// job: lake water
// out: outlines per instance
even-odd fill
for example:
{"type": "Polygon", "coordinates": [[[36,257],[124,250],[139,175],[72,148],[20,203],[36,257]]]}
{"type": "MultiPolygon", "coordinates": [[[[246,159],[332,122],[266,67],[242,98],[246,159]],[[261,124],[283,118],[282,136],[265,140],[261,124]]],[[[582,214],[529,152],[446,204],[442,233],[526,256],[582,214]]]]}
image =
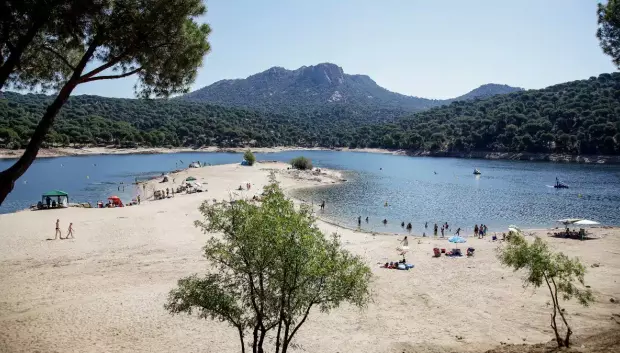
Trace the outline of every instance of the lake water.
{"type": "MultiPolygon", "coordinates": [[[[620,166],[564,164],[539,162],[475,160],[466,159],[411,157],[352,152],[316,151],[256,154],[258,160],[275,160],[287,162],[302,154],[313,160],[314,166],[344,170],[348,183],[296,191],[295,197],[317,204],[325,199],[327,206],[322,216],[347,226],[357,227],[357,216],[369,217],[369,222],[362,221],[362,229],[391,232],[403,232],[400,222],[411,222],[416,232],[423,233],[425,221],[429,223],[428,235],[434,223],[448,222],[453,230],[458,227],[471,229],[474,223],[488,224],[491,232],[504,230],[509,223],[525,227],[552,226],[556,219],[574,217],[593,219],[609,225],[620,225],[620,166]],[[570,185],[570,189],[555,189],[549,186],[554,184],[556,177],[570,185]],[[473,169],[478,168],[483,175],[473,176],[473,169]],[[389,222],[384,226],[381,222],[384,218],[389,222]]],[[[231,153],[179,153],[175,154],[86,156],[38,159],[16,185],[14,190],[0,208],[0,214],[25,208],[39,200],[42,193],[52,189],[64,190],[70,194],[71,202],[94,202],[115,194],[127,201],[137,194],[132,183],[136,178],[143,179],[186,166],[188,162],[197,160],[212,164],[239,163],[243,155],[231,153]]],[[[13,161],[0,159],[0,168],[7,168],[13,161]]]]}

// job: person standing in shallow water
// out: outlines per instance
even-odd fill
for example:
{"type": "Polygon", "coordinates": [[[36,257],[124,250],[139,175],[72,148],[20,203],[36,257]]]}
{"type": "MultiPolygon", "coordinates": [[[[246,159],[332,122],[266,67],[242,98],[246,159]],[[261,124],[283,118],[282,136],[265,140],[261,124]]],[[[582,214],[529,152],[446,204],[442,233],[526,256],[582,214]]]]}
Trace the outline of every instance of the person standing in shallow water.
{"type": "Polygon", "coordinates": [[[361,216],[358,216],[358,226],[361,226],[361,216]]]}
{"type": "Polygon", "coordinates": [[[424,226],[426,230],[428,227],[428,222],[425,222],[425,226],[424,226]]]}
{"type": "Polygon", "coordinates": [[[438,231],[438,227],[436,223],[434,225],[434,236],[437,236],[438,231]]]}

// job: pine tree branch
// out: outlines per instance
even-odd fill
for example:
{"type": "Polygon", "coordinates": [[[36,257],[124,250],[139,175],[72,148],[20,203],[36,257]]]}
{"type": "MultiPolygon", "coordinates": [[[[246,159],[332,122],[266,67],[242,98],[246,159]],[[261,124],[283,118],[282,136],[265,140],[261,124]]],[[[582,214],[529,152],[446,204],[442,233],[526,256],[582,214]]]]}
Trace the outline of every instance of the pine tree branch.
{"type": "Polygon", "coordinates": [[[108,75],[92,77],[89,78],[85,77],[81,80],[82,83],[100,80],[115,79],[130,76],[142,70],[142,66],[138,68],[133,70],[122,74],[116,75],[108,75]]]}
{"type": "Polygon", "coordinates": [[[51,53],[59,59],[73,71],[77,70],[76,69],[68,60],[68,59],[53,49],[49,47],[45,46],[41,46],[41,49],[45,50],[51,53]]]}

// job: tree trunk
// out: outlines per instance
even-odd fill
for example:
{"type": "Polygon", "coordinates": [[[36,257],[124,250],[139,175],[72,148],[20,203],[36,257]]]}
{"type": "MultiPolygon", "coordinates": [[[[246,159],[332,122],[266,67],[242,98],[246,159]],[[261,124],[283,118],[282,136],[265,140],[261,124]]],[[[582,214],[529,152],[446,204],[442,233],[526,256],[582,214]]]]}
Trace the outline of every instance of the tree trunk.
{"type": "Polygon", "coordinates": [[[558,347],[562,347],[563,345],[563,341],[559,334],[557,326],[556,318],[558,309],[559,309],[557,301],[556,302],[557,297],[555,293],[547,276],[545,275],[544,274],[544,278],[550,292],[552,298],[553,306],[553,312],[551,315],[551,328],[553,329],[558,347]]]}
{"type": "Polygon", "coordinates": [[[77,84],[77,82],[69,81],[61,90],[56,98],[48,108],[45,113],[34,132],[23,154],[15,164],[0,173],[0,206],[13,189],[15,183],[25,172],[35,160],[41,145],[47,133],[51,127],[57,114],[66,101],[77,84]]]}
{"type": "Polygon", "coordinates": [[[45,113],[34,132],[23,154],[17,162],[7,169],[0,173],[0,207],[13,188],[15,183],[26,171],[35,160],[42,143],[47,133],[52,126],[55,118],[58,113],[71,94],[73,90],[81,81],[82,72],[86,65],[93,55],[98,45],[97,35],[89,45],[87,50],[80,60],[71,77],[64,85],[51,105],[49,105],[45,113]]]}

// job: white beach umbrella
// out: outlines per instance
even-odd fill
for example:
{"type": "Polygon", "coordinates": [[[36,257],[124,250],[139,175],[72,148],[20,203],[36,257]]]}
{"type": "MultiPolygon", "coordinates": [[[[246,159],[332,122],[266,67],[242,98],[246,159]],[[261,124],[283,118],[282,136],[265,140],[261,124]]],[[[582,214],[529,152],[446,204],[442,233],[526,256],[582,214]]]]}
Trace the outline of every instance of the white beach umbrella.
{"type": "Polygon", "coordinates": [[[571,224],[578,225],[596,225],[601,223],[595,221],[584,219],[585,220],[580,220],[573,223],[571,224]]]}
{"type": "Polygon", "coordinates": [[[576,222],[580,221],[583,219],[575,218],[565,218],[567,219],[563,219],[557,220],[557,222],[562,223],[566,225],[568,224],[572,224],[576,222]]]}
{"type": "Polygon", "coordinates": [[[521,232],[521,230],[518,226],[514,225],[509,225],[508,227],[509,231],[517,232],[521,232]]]}

